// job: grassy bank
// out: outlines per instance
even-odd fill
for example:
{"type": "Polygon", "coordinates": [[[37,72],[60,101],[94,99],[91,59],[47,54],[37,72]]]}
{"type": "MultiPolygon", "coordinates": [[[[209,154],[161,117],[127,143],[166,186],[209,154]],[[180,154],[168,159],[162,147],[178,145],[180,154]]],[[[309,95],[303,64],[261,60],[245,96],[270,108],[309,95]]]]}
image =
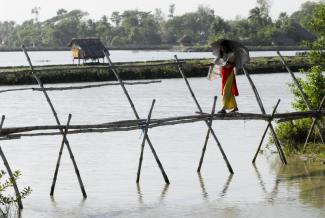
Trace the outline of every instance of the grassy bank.
{"type": "Polygon", "coordinates": [[[295,158],[298,158],[303,161],[314,162],[325,164],[325,146],[324,144],[314,143],[309,143],[306,148],[306,150],[300,149],[290,149],[290,146],[286,146],[285,148],[285,152],[287,156],[295,158]]]}
{"type": "MultiPolygon", "coordinates": [[[[116,80],[115,76],[108,70],[106,66],[102,64],[96,65],[55,65],[39,66],[35,67],[35,70],[44,83],[85,82],[116,80]]],[[[122,68],[120,68],[121,79],[131,80],[142,79],[154,79],[177,78],[181,77],[175,66],[171,65],[161,66],[153,66],[150,64],[170,63],[174,61],[169,61],[134,62],[124,63],[115,63],[122,68]],[[138,65],[143,65],[140,67],[135,67],[138,65]],[[149,66],[142,66],[146,64],[149,66]]],[[[31,84],[35,83],[30,74],[29,68],[25,65],[20,67],[0,67],[0,85],[8,85],[31,84]]],[[[256,58],[252,58],[251,62],[247,65],[247,69],[253,74],[286,72],[285,68],[282,65],[277,57],[260,57],[256,58]]],[[[208,70],[207,64],[211,63],[211,59],[193,59],[187,61],[184,67],[185,72],[188,77],[206,77],[208,70]]],[[[293,71],[297,71],[301,68],[307,68],[311,65],[306,57],[286,57],[288,63],[293,71]]]]}

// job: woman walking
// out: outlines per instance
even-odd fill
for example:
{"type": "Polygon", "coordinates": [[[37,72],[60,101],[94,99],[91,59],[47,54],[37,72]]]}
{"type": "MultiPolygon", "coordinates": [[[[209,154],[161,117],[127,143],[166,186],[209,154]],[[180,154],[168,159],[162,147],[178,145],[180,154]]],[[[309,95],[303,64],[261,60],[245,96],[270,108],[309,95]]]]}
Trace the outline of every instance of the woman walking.
{"type": "Polygon", "coordinates": [[[223,39],[211,44],[211,46],[213,49],[213,53],[216,57],[214,62],[215,66],[214,67],[218,72],[221,76],[222,80],[222,109],[217,113],[226,113],[228,109],[231,112],[237,112],[238,108],[235,96],[238,96],[239,94],[236,82],[236,71],[249,61],[249,54],[247,49],[239,43],[237,42],[225,39],[223,39]]]}

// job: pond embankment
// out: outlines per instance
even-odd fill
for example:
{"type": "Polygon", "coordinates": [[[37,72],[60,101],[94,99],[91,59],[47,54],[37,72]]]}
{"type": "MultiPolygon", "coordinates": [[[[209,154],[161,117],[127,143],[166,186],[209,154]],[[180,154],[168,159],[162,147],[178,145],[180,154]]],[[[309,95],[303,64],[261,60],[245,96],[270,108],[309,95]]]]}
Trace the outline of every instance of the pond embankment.
{"type": "MultiPolygon", "coordinates": [[[[116,79],[113,73],[109,70],[105,64],[94,64],[90,65],[57,65],[35,66],[35,71],[44,83],[92,82],[97,81],[115,81],[116,79]]],[[[121,78],[125,80],[150,79],[180,78],[181,76],[176,68],[173,64],[173,60],[168,61],[164,60],[165,61],[131,62],[115,63],[119,68],[121,78]]],[[[25,66],[21,66],[19,67],[0,67],[0,85],[11,85],[36,84],[31,75],[29,67],[25,66]]],[[[277,57],[258,57],[250,59],[251,60],[247,67],[250,73],[254,74],[273,73],[286,72],[286,69],[282,65],[277,57]]],[[[188,59],[184,65],[184,71],[188,77],[206,77],[208,70],[208,64],[211,63],[212,59],[188,59]]],[[[289,66],[293,71],[297,71],[302,68],[308,68],[312,65],[309,62],[307,57],[286,57],[286,60],[289,66]]]]}

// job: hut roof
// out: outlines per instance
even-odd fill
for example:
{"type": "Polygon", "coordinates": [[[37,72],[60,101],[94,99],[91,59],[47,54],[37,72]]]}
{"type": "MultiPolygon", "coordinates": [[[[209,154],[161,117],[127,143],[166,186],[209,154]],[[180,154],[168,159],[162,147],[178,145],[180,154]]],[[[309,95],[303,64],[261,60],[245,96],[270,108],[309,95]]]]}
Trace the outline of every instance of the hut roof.
{"type": "Polygon", "coordinates": [[[103,50],[106,49],[106,48],[100,40],[99,38],[72,38],[72,39],[68,45],[69,47],[74,48],[72,47],[79,48],[83,53],[82,58],[86,59],[91,58],[93,59],[98,58],[102,58],[104,57],[103,50]]]}

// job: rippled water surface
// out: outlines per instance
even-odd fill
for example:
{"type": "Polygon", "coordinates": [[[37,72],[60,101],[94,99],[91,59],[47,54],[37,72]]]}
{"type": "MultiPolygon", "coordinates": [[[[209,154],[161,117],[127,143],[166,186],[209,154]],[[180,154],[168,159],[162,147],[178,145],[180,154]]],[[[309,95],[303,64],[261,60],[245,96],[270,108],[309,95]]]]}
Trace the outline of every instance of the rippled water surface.
{"type": "MultiPolygon", "coordinates": [[[[50,198],[49,193],[61,139],[59,136],[26,138],[0,142],[12,167],[21,170],[23,174],[18,185],[22,187],[30,185],[34,191],[24,202],[23,217],[175,217],[325,217],[325,166],[319,166],[289,159],[289,165],[282,166],[272,144],[267,150],[263,144],[264,154],[258,156],[256,168],[250,163],[266,125],[264,121],[215,121],[213,127],[236,174],[231,177],[214,141],[210,139],[201,174],[197,174],[196,170],[207,129],[204,123],[194,123],[150,129],[149,134],[172,184],[166,186],[151,152],[146,146],[140,184],[136,185],[136,173],[142,138],[141,131],[84,134],[68,136],[72,148],[88,195],[86,201],[82,197],[78,182],[66,149],[64,150],[54,198],[50,198]]],[[[119,85],[98,88],[48,93],[52,99],[62,123],[66,122],[68,114],[72,113],[72,124],[100,123],[135,118],[119,85]]],[[[146,118],[153,97],[157,100],[153,113],[153,118],[187,115],[193,114],[197,109],[182,79],[169,79],[155,84],[132,86],[127,87],[141,117],[146,118]]],[[[6,115],[5,126],[14,126],[48,124],[56,124],[42,93],[29,91],[3,93],[0,95],[1,113],[6,115]]],[[[272,74],[268,75],[252,75],[267,110],[270,113],[278,98],[282,98],[278,111],[283,112],[292,110],[290,104],[292,97],[286,83],[291,82],[288,74],[272,74]]],[[[210,82],[202,77],[189,80],[204,110],[210,112],[213,96],[220,93],[220,80],[210,82]]],[[[238,101],[240,111],[260,113],[254,96],[245,77],[241,75],[237,77],[240,94],[238,101]]]]}

